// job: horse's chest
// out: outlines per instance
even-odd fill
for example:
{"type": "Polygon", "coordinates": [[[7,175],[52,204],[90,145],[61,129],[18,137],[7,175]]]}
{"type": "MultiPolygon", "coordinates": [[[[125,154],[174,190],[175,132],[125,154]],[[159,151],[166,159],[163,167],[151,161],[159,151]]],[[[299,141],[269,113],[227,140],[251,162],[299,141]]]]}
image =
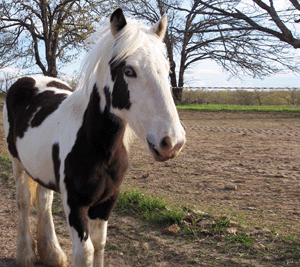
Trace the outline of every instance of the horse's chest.
{"type": "Polygon", "coordinates": [[[89,157],[85,157],[80,160],[73,160],[69,158],[66,159],[65,182],[68,193],[72,194],[72,198],[81,202],[83,206],[89,206],[108,200],[118,190],[128,167],[128,157],[124,147],[123,149],[119,149],[114,157],[107,161],[102,158],[94,159],[89,157]]]}

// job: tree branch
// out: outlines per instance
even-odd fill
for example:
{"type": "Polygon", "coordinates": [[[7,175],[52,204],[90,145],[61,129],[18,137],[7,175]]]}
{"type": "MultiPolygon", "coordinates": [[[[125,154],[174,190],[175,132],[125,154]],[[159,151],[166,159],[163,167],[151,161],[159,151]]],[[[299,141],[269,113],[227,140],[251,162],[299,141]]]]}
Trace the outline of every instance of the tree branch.
{"type": "Polygon", "coordinates": [[[284,24],[280,19],[274,7],[273,0],[269,0],[270,2],[270,6],[268,6],[263,2],[260,0],[253,0],[255,3],[263,9],[267,11],[270,16],[277,26],[281,31],[289,43],[293,43],[295,40],[291,32],[284,24]]]}
{"type": "MultiPolygon", "coordinates": [[[[283,41],[291,45],[295,48],[300,48],[300,41],[299,39],[295,39],[289,29],[283,24],[278,15],[273,5],[269,6],[260,0],[253,0],[257,5],[263,9],[268,12],[268,13],[281,31],[281,32],[273,30],[269,28],[261,26],[252,19],[244,14],[240,11],[236,9],[236,13],[230,12],[228,12],[222,9],[206,3],[206,2],[199,0],[199,4],[200,3],[209,8],[212,10],[216,11],[220,14],[238,19],[244,20],[246,22],[253,27],[253,30],[256,30],[267,33],[276,37],[282,41],[283,41]]],[[[272,2],[274,1],[270,0],[271,4],[274,3],[272,2]]]]}

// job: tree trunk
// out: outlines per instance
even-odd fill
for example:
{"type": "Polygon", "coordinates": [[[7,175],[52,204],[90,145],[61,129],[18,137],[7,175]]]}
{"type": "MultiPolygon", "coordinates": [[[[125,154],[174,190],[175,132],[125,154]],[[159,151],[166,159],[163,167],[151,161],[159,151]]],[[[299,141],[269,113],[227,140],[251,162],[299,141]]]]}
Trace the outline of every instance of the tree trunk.
{"type": "Polygon", "coordinates": [[[177,87],[176,68],[176,64],[174,60],[173,54],[173,43],[171,39],[170,39],[171,37],[168,32],[167,32],[165,36],[164,43],[165,41],[168,56],[170,64],[170,74],[169,74],[171,86],[172,88],[173,98],[176,104],[178,101],[177,96],[177,92],[175,88],[177,87]]]}
{"type": "Polygon", "coordinates": [[[176,69],[176,67],[175,62],[171,63],[173,62],[170,62],[170,73],[169,75],[170,79],[171,87],[177,87],[176,69]]]}
{"type": "Polygon", "coordinates": [[[178,81],[178,87],[183,87],[184,83],[184,67],[182,66],[180,66],[178,81]]]}
{"type": "Polygon", "coordinates": [[[261,98],[261,93],[259,91],[255,90],[255,94],[258,101],[260,107],[262,105],[261,98]]]}
{"type": "Polygon", "coordinates": [[[173,94],[174,102],[177,104],[182,102],[182,92],[183,88],[181,87],[173,87],[173,94]]]}
{"type": "Polygon", "coordinates": [[[47,73],[44,73],[45,76],[56,77],[58,76],[58,73],[56,65],[56,60],[55,56],[50,56],[47,58],[47,62],[48,68],[46,72],[47,73]]]}
{"type": "Polygon", "coordinates": [[[167,52],[170,64],[170,78],[171,86],[173,87],[177,87],[176,70],[176,64],[174,60],[173,45],[172,47],[173,43],[170,39],[170,36],[167,32],[164,41],[166,45],[167,52]]]}
{"type": "Polygon", "coordinates": [[[179,73],[178,82],[178,86],[176,90],[176,94],[174,94],[175,102],[177,103],[181,103],[182,101],[182,94],[184,82],[184,73],[185,69],[184,65],[186,60],[185,54],[183,53],[182,52],[181,59],[179,73]]]}

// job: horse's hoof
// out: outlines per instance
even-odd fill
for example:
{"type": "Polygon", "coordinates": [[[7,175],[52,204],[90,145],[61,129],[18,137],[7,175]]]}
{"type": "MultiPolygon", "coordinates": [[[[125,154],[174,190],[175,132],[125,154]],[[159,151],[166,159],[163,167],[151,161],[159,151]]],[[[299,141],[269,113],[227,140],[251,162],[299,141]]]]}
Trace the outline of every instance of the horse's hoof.
{"type": "Polygon", "coordinates": [[[26,244],[18,244],[16,260],[19,265],[23,267],[32,267],[36,265],[34,264],[38,262],[38,260],[34,250],[34,244],[32,245],[28,245],[28,243],[26,244]]]}
{"type": "Polygon", "coordinates": [[[60,247],[56,247],[56,246],[51,248],[51,247],[40,249],[38,250],[39,254],[39,256],[42,262],[47,265],[57,267],[67,267],[67,258],[65,254],[61,249],[60,247]]]}

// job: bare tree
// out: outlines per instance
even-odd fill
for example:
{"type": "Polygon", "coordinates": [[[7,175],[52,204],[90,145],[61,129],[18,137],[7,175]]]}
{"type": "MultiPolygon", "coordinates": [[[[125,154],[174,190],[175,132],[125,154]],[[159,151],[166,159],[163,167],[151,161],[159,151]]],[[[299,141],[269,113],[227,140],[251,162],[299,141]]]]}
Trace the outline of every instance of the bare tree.
{"type": "Polygon", "coordinates": [[[36,64],[41,70],[44,75],[56,77],[58,73],[57,66],[58,60],[61,64],[68,63],[78,55],[78,51],[82,50],[83,42],[86,37],[94,30],[95,23],[112,5],[113,1],[97,0],[56,0],[52,1],[46,0],[13,0],[15,1],[0,0],[0,68],[13,64],[23,68],[31,67],[36,64]]]}
{"type": "MultiPolygon", "coordinates": [[[[193,0],[182,2],[174,0],[141,0],[136,3],[128,4],[126,8],[131,13],[152,22],[164,12],[168,13],[169,23],[168,31],[165,40],[172,69],[170,77],[172,87],[184,87],[184,74],[187,69],[197,62],[207,59],[212,59],[233,75],[238,75],[242,73],[257,77],[279,72],[283,69],[290,69],[294,71],[299,71],[298,67],[293,59],[287,43],[296,48],[298,41],[295,33],[289,32],[287,27],[295,24],[296,15],[290,17],[291,13],[295,12],[296,6],[289,6],[281,9],[279,13],[273,14],[274,5],[268,8],[262,5],[263,1],[253,0],[253,4],[246,4],[250,1],[236,0],[193,0]],[[271,18],[277,19],[273,26],[268,22],[271,18]],[[175,73],[175,62],[180,63],[175,73]],[[273,29],[280,26],[280,32],[273,29]],[[278,21],[281,15],[281,23],[278,21]]],[[[297,2],[297,0],[290,0],[290,2],[297,2]]]]}

